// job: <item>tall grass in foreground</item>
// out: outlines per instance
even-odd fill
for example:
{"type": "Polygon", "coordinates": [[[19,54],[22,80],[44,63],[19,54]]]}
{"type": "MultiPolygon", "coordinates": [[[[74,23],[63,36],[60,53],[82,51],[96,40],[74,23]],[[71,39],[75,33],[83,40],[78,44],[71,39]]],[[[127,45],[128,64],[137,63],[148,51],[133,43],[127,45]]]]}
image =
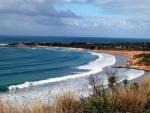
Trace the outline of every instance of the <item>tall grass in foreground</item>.
{"type": "Polygon", "coordinates": [[[145,77],[147,78],[143,79],[141,83],[131,83],[129,84],[127,80],[124,80],[124,86],[121,86],[116,83],[117,81],[114,76],[108,79],[108,82],[110,82],[110,89],[105,89],[101,83],[101,80],[95,76],[91,76],[93,77],[90,77],[89,82],[91,86],[91,92],[89,97],[85,98],[85,97],[80,98],[79,99],[77,94],[69,92],[66,92],[62,95],[57,97],[53,104],[48,106],[49,105],[41,104],[34,104],[29,108],[25,106],[19,106],[14,109],[11,104],[9,104],[4,107],[4,105],[2,101],[0,101],[0,113],[150,113],[150,77],[145,77]]]}
{"type": "Polygon", "coordinates": [[[74,94],[69,91],[65,91],[67,92],[64,92],[62,96],[58,96],[55,100],[55,102],[51,105],[46,105],[42,103],[38,102],[36,103],[38,104],[34,104],[30,106],[19,106],[19,105],[15,107],[14,107],[10,104],[4,105],[2,101],[0,101],[0,113],[76,113],[77,108],[78,104],[79,97],[78,96],[74,94]]]}
{"type": "MultiPolygon", "coordinates": [[[[122,111],[135,112],[142,112],[146,110],[147,108],[145,107],[150,107],[150,102],[149,104],[150,100],[150,78],[145,78],[139,86],[131,84],[128,88],[127,90],[123,89],[118,89],[118,90],[115,94],[118,99],[118,102],[120,106],[121,110],[122,111]]],[[[149,112],[150,113],[150,109],[149,112]]]]}
{"type": "Polygon", "coordinates": [[[2,101],[0,99],[0,113],[4,113],[4,106],[2,101]]]}
{"type": "Polygon", "coordinates": [[[78,107],[79,97],[78,98],[77,94],[74,94],[70,92],[67,92],[65,93],[61,96],[56,98],[56,99],[51,108],[54,109],[52,110],[56,112],[54,113],[76,113],[78,108],[76,107],[78,107]]]}

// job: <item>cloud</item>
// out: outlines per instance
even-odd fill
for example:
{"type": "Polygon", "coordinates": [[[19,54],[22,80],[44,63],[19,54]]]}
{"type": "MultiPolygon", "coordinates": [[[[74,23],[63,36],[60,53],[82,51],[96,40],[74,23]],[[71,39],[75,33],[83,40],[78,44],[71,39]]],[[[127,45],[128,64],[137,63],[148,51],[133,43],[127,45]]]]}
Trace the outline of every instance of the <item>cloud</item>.
{"type": "Polygon", "coordinates": [[[130,37],[149,37],[150,33],[149,34],[150,26],[150,11],[149,13],[150,7],[150,1],[148,0],[109,0],[12,0],[0,0],[0,34],[9,34],[38,35],[42,34],[43,35],[66,35],[89,36],[112,36],[121,37],[125,36],[130,37]],[[65,4],[66,5],[66,9],[60,8],[62,10],[58,10],[54,7],[58,5],[60,7],[65,4]],[[93,8],[98,9],[96,16],[94,10],[89,10],[93,8]],[[70,8],[72,4],[77,8],[74,10],[70,8]],[[86,10],[82,5],[86,6],[87,5],[89,9],[86,10]],[[83,15],[84,12],[89,15],[83,15]],[[81,9],[82,13],[78,14],[81,9]],[[76,9],[79,10],[75,12],[76,9]]]}
{"type": "Polygon", "coordinates": [[[44,0],[25,0],[20,2],[20,0],[14,0],[13,2],[9,2],[11,1],[9,0],[6,2],[2,2],[5,0],[1,0],[3,1],[0,1],[0,14],[14,14],[18,15],[35,16],[41,16],[58,17],[75,17],[77,16],[70,11],[69,10],[65,11],[59,11],[61,12],[56,11],[53,7],[52,1],[52,3],[44,0]]]}

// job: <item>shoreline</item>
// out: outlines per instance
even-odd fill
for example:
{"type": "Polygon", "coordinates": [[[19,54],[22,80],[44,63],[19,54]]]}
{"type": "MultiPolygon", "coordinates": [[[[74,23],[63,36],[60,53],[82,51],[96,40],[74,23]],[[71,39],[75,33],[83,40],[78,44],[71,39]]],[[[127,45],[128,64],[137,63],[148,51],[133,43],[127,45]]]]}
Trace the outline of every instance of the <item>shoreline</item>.
{"type": "MultiPolygon", "coordinates": [[[[140,65],[142,64],[137,64],[135,63],[141,59],[136,58],[138,59],[135,59],[134,56],[136,55],[146,53],[146,54],[150,54],[150,52],[146,51],[148,52],[142,51],[133,51],[121,50],[123,51],[117,50],[93,50],[81,48],[77,48],[65,47],[54,47],[55,48],[69,49],[72,50],[85,51],[89,51],[98,53],[102,53],[114,55],[121,55],[127,57],[128,64],[120,65],[114,67],[119,68],[124,68],[133,69],[142,70],[146,72],[150,72],[150,66],[140,65]]],[[[50,47],[50,48],[54,48],[52,47],[50,47]]],[[[40,45],[39,47],[41,47],[40,45]]]]}
{"type": "MultiPolygon", "coordinates": [[[[101,72],[102,70],[103,72],[103,68],[107,67],[112,66],[116,63],[116,59],[114,55],[102,53],[100,53],[88,50],[80,48],[76,49],[77,48],[67,48],[61,47],[63,48],[55,47],[48,47],[54,49],[56,48],[57,49],[69,50],[74,51],[89,52],[90,54],[98,56],[98,58],[96,60],[88,62],[90,63],[83,65],[82,64],[80,68],[85,66],[86,67],[93,64],[95,65],[94,61],[95,62],[96,62],[97,67],[98,66],[97,62],[100,63],[99,60],[100,59],[101,61],[101,58],[105,60],[105,57],[103,56],[108,56],[106,57],[109,62],[105,63],[107,64],[99,65],[99,68],[95,67],[97,68],[94,67],[94,69],[91,65],[90,68],[92,70],[86,73],[82,73],[82,75],[78,74],[70,75],[72,76],[68,75],[67,75],[59,77],[53,78],[49,78],[44,80],[29,82],[28,82],[21,84],[12,86],[8,88],[11,90],[15,89],[14,87],[18,86],[19,87],[23,87],[20,89],[25,88],[29,88],[25,86],[24,88],[25,83],[26,84],[30,86],[30,85],[34,87],[35,86],[47,84],[55,82],[59,82],[71,79],[73,79],[87,77],[90,75],[94,74],[94,75],[101,72]],[[36,85],[37,83],[38,82],[38,85],[36,85]]],[[[45,48],[49,48],[47,47],[41,47],[45,49],[45,48]]],[[[35,47],[38,48],[42,48],[40,47],[35,47]]]]}
{"type": "MultiPolygon", "coordinates": [[[[141,54],[145,51],[132,51],[122,50],[124,51],[116,50],[93,50],[82,48],[67,47],[63,47],[47,46],[35,46],[35,48],[49,48],[64,49],[74,50],[81,51],[86,51],[90,52],[101,53],[113,55],[118,55],[123,56],[127,58],[127,60],[126,64],[124,64],[118,65],[113,67],[118,68],[124,69],[122,68],[130,69],[134,69],[144,71],[144,74],[139,77],[132,80],[130,81],[134,81],[134,80],[138,82],[144,77],[150,75],[150,67],[145,69],[145,67],[143,68],[142,66],[142,68],[138,66],[136,67],[135,68],[133,64],[133,66],[128,64],[131,64],[129,63],[135,62],[133,58],[132,60],[132,56],[139,54],[141,54]]],[[[150,53],[150,52],[146,52],[146,53],[150,53]]]]}
{"type": "Polygon", "coordinates": [[[31,42],[26,43],[20,42],[16,43],[10,43],[6,45],[0,46],[1,47],[9,47],[22,48],[26,47],[31,48],[58,48],[74,50],[85,51],[92,51],[99,53],[103,53],[115,55],[122,55],[127,57],[128,59],[128,64],[123,65],[119,65],[115,67],[117,68],[126,68],[133,69],[142,70],[146,72],[150,72],[150,59],[146,57],[150,57],[150,50],[148,46],[148,44],[142,43],[132,43],[134,44],[128,43],[113,43],[107,44],[89,43],[69,43],[49,43],[31,42]],[[141,55],[140,57],[136,57],[139,55],[141,55]],[[148,59],[145,59],[146,58],[148,59]]]}
{"type": "MultiPolygon", "coordinates": [[[[150,66],[147,66],[141,63],[138,64],[137,62],[141,60],[141,58],[134,58],[134,56],[141,54],[150,54],[150,51],[140,51],[130,50],[132,51],[128,50],[118,50],[108,49],[110,50],[106,49],[102,50],[98,49],[100,50],[96,49],[97,50],[93,49],[94,50],[90,49],[70,47],[54,46],[50,46],[36,45],[28,46],[30,45],[25,45],[21,43],[17,43],[16,45],[11,47],[10,45],[10,48],[49,48],[66,49],[80,51],[87,51],[91,52],[102,53],[114,55],[119,55],[126,56],[128,58],[128,62],[127,64],[115,66],[117,68],[124,68],[133,69],[142,70],[146,72],[150,72],[150,66]]],[[[5,46],[8,47],[9,49],[9,46],[5,46]]],[[[3,47],[5,47],[4,45],[3,47]]]]}
{"type": "Polygon", "coordinates": [[[150,52],[148,51],[144,52],[146,51],[133,51],[121,50],[123,51],[117,50],[98,50],[98,52],[106,53],[114,55],[122,55],[127,57],[128,59],[129,64],[119,65],[121,66],[116,66],[116,68],[126,68],[133,69],[142,70],[146,72],[150,72],[150,66],[147,66],[141,63],[141,64],[136,63],[142,59],[138,58],[135,58],[134,56],[145,53],[146,54],[150,54],[150,52]]]}
{"type": "MultiPolygon", "coordinates": [[[[21,90],[17,92],[17,91],[5,93],[3,95],[4,100],[7,101],[9,99],[14,101],[14,104],[18,104],[18,101],[21,105],[22,101],[24,105],[24,103],[32,103],[36,101],[40,101],[46,103],[53,102],[56,97],[55,96],[59,94],[63,93],[63,90],[72,89],[71,91],[75,92],[75,91],[80,94],[86,95],[88,94],[88,90],[85,87],[87,87],[88,83],[88,80],[86,80],[87,77],[80,78],[80,77],[78,78],[65,80],[65,81],[58,82],[45,84],[46,85],[37,86],[29,88],[25,89],[27,88],[21,90]],[[48,91],[52,91],[53,94],[51,94],[51,92],[48,91]],[[71,85],[75,84],[74,85],[74,86],[71,85]],[[81,86],[78,85],[80,84],[81,86]],[[84,87],[82,87],[83,85],[84,87]],[[63,88],[65,89],[62,89],[63,88]],[[39,95],[36,95],[37,94],[39,95]]],[[[91,52],[95,53],[95,51],[90,51],[87,49],[77,48],[79,49],[73,48],[67,48],[61,47],[60,49],[66,49],[78,51],[84,51],[91,52]]],[[[103,76],[106,77],[102,74],[99,73],[104,73],[105,70],[104,70],[101,72],[98,73],[103,76]]],[[[107,66],[102,69],[109,67],[110,66],[107,66]]],[[[132,74],[134,75],[132,71],[131,69],[132,74]]],[[[38,47],[36,48],[40,48],[42,47],[38,47]]],[[[49,47],[45,47],[43,48],[47,48],[49,47]]],[[[59,47],[55,47],[57,48],[59,49],[59,47]]],[[[140,76],[142,76],[141,74],[140,76]]],[[[137,72],[138,74],[138,71],[137,72]]],[[[106,78],[107,80],[107,77],[106,78]]]]}
{"type": "MultiPolygon", "coordinates": [[[[144,68],[137,65],[129,65],[134,62],[135,62],[134,59],[132,59],[133,56],[139,54],[143,53],[145,51],[135,51],[121,50],[123,51],[119,50],[94,50],[82,48],[69,47],[65,47],[49,46],[31,46],[33,47],[29,46],[19,46],[21,45],[14,47],[5,47],[8,48],[49,48],[64,49],[76,51],[83,51],[95,53],[99,53],[113,55],[118,55],[123,56],[127,58],[127,62],[124,64],[112,66],[115,68],[119,68],[124,69],[124,68],[129,69],[133,69],[140,70],[146,72],[142,75],[145,76],[146,76],[150,73],[150,69],[149,69],[150,67],[149,67],[145,69],[145,66],[144,68]]],[[[147,52],[144,53],[150,53],[148,50],[147,52]]]]}
{"type": "Polygon", "coordinates": [[[61,47],[45,46],[35,46],[35,48],[54,48],[67,49],[71,50],[86,51],[100,53],[102,53],[114,55],[121,55],[127,57],[128,61],[128,64],[120,65],[114,67],[119,68],[124,68],[133,69],[142,70],[146,72],[150,72],[150,66],[146,66],[142,64],[136,64],[136,62],[137,62],[141,59],[139,58],[140,59],[136,58],[135,60],[134,56],[136,55],[143,54],[143,53],[150,54],[150,52],[148,51],[144,52],[146,51],[136,51],[122,50],[123,51],[119,50],[93,50],[81,48],[65,47],[61,47]]]}
{"type": "MultiPolygon", "coordinates": [[[[128,69],[132,69],[144,71],[144,75],[143,73],[144,76],[150,73],[148,69],[148,71],[140,68],[139,67],[135,67],[135,68],[128,65],[129,62],[133,62],[131,58],[132,58],[132,56],[136,54],[143,53],[143,51],[125,51],[109,50],[94,50],[82,48],[67,47],[63,47],[49,46],[32,46],[34,47],[26,46],[21,47],[23,46],[19,47],[11,47],[14,48],[50,48],[63,49],[67,50],[80,51],[81,51],[89,52],[95,54],[103,53],[101,54],[115,55],[113,56],[118,55],[123,56],[127,58],[127,62],[124,64],[119,65],[115,65],[112,67],[117,69],[118,68],[125,69],[123,68],[128,69]]],[[[149,53],[148,51],[147,53],[149,53]]]]}
{"type": "MultiPolygon", "coordinates": [[[[32,86],[28,88],[18,89],[3,93],[1,93],[1,96],[6,103],[8,100],[12,100],[12,101],[14,105],[21,104],[19,105],[25,104],[32,105],[33,102],[39,101],[47,104],[51,104],[55,99],[58,94],[63,94],[63,92],[68,90],[69,91],[79,93],[77,94],[86,96],[90,93],[89,92],[88,86],[89,84],[88,80],[89,74],[88,75],[81,73],[82,75],[78,77],[71,79],[70,78],[66,80],[58,81],[41,85],[36,86],[32,86]]],[[[100,65],[100,68],[96,68],[99,70],[95,70],[96,72],[97,73],[93,75],[96,75],[102,71],[101,68],[106,67],[114,64],[113,61],[110,62],[102,65],[102,67],[100,65]]],[[[115,56],[109,55],[105,58],[105,57],[101,59],[101,61],[104,60],[109,61],[111,56],[113,57],[115,56]]],[[[90,75],[94,73],[93,72],[91,73],[90,71],[90,75]]],[[[95,66],[93,66],[93,69],[95,69],[95,66]]],[[[71,78],[75,76],[71,75],[71,78]]],[[[94,62],[96,61],[97,63],[96,59],[94,62]]],[[[64,76],[65,77],[68,75],[64,76]]],[[[81,51],[80,49],[79,51],[81,51]]]]}

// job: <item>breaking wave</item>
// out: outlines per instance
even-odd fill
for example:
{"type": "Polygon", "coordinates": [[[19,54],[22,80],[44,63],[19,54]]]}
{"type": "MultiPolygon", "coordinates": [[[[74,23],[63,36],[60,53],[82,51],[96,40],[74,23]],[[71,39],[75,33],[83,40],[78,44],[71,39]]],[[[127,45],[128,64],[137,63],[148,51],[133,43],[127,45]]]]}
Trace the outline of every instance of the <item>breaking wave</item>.
{"type": "Polygon", "coordinates": [[[28,81],[22,84],[16,85],[12,85],[8,87],[9,90],[13,90],[18,89],[28,88],[32,86],[35,86],[42,85],[50,83],[63,81],[65,80],[77,78],[84,77],[94,74],[96,74],[102,71],[104,67],[110,66],[114,64],[115,64],[116,60],[115,56],[106,54],[99,53],[89,52],[93,55],[95,55],[99,57],[96,60],[92,61],[85,65],[82,65],[75,68],[80,69],[84,69],[88,70],[87,72],[83,72],[71,75],[67,75],[62,77],[52,78],[44,80],[36,81],[32,82],[28,82],[28,81]]]}

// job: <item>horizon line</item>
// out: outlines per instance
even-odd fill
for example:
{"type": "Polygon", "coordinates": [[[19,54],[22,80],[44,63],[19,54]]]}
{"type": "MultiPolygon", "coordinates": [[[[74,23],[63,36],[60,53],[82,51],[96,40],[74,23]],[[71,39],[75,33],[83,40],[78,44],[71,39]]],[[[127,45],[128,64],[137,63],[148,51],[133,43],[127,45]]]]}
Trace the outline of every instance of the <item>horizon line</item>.
{"type": "Polygon", "coordinates": [[[150,38],[144,37],[146,38],[142,37],[111,37],[107,36],[109,37],[105,36],[99,36],[101,37],[97,36],[64,36],[50,35],[0,35],[0,37],[54,37],[59,38],[57,37],[70,38],[114,38],[123,39],[121,38],[126,39],[146,39],[150,40],[150,38]]]}

